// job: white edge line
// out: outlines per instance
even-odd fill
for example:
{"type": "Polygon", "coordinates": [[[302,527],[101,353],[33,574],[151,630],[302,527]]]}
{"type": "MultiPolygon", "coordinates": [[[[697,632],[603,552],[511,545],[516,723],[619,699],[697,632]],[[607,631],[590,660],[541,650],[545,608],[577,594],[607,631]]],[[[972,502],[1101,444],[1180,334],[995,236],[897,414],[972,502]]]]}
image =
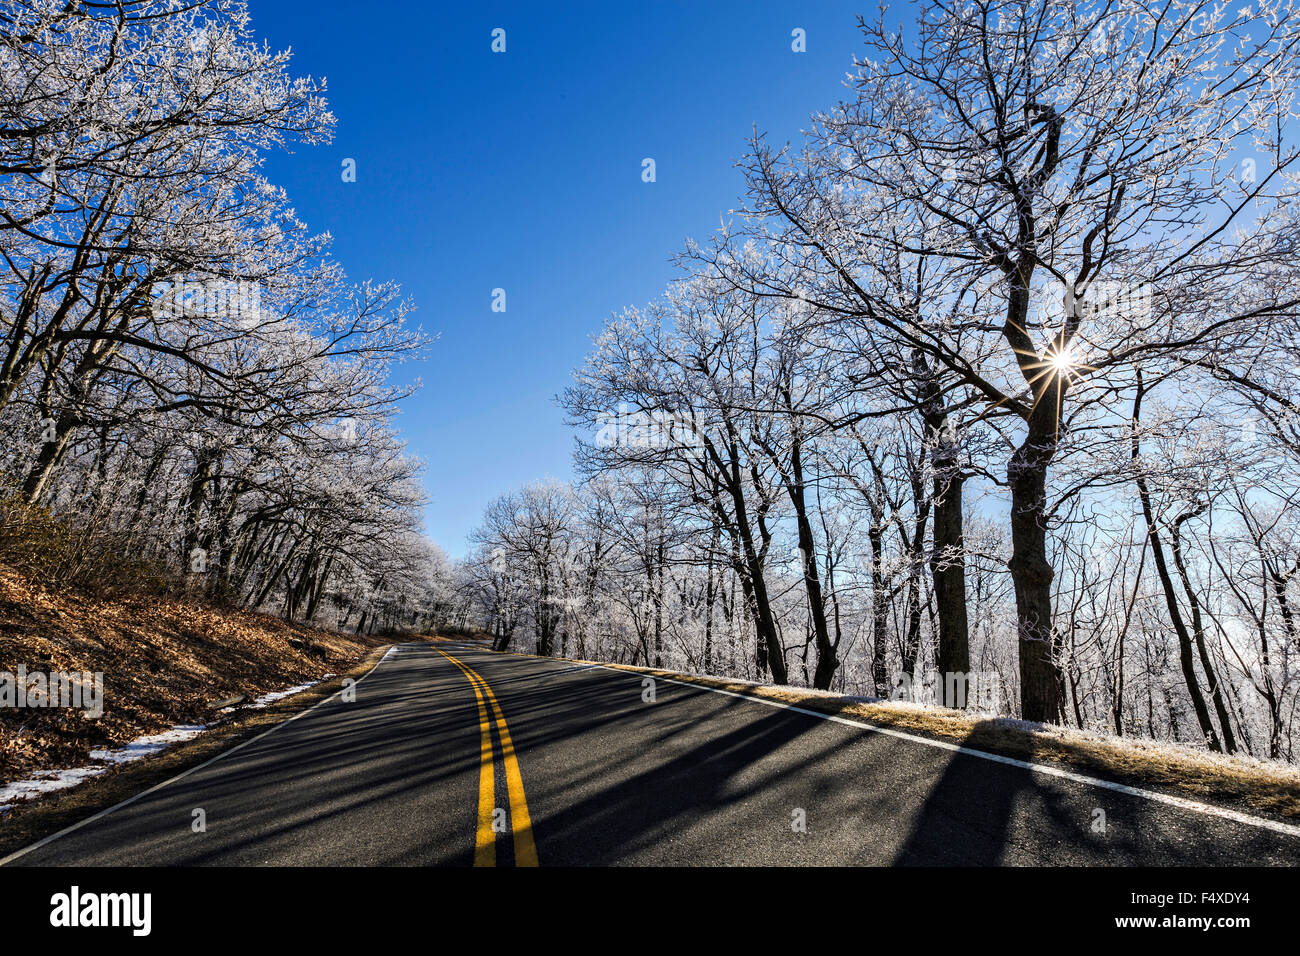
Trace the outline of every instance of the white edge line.
{"type": "MultiPolygon", "coordinates": [[[[135,794],[125,800],[92,815],[13,853],[0,859],[0,866],[4,866],[17,859],[145,797],[198,771],[260,740],[331,701],[342,692],[341,688],[337,691],[308,708],[227,750],[222,751],[213,757],[176,775],[135,794]]],[[[400,645],[394,644],[353,686],[358,685],[372,674],[377,668],[391,657],[400,645]]]]}
{"type": "Polygon", "coordinates": [[[1054,766],[1029,762],[965,746],[808,709],[780,701],[748,695],[689,681],[678,680],[651,673],[629,671],[600,664],[594,666],[635,678],[647,676],[670,683],[711,692],[798,713],[947,751],[971,756],[1165,804],[1247,825],[1270,830],[1293,837],[1300,837],[1300,826],[1293,825],[1190,799],[1138,788],[1068,771],[1054,766]]]}

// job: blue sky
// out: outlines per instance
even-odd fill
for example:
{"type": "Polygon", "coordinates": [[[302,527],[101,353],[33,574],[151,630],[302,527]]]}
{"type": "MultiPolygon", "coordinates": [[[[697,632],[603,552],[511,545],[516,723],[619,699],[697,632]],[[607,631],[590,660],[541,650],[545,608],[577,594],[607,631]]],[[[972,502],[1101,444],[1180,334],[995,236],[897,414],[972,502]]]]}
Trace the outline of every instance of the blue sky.
{"type": "Polygon", "coordinates": [[[588,351],[591,336],[611,313],[655,297],[675,274],[667,259],[690,236],[705,237],[735,205],[743,180],[734,165],[754,124],[779,142],[798,137],[811,112],[837,103],[859,42],[855,16],[875,4],[766,2],[477,4],[250,0],[254,29],[274,47],[294,50],[293,73],[325,76],[338,126],[334,144],[271,157],[267,169],[312,229],[334,234],[334,252],[354,279],[397,280],[416,303],[419,324],[441,336],[425,362],[402,371],[424,383],[398,420],[411,452],[427,461],[427,532],[454,557],[465,553],[467,534],[490,499],[530,480],[570,477],[573,437],[554,401],[588,351]],[[492,289],[506,289],[507,312],[491,312],[492,289]],[[791,51],[791,30],[806,31],[807,53],[791,51]],[[491,32],[506,30],[506,53],[491,53],[491,32]],[[657,182],[640,179],[645,156],[656,160],[657,182]],[[342,182],[343,159],[356,159],[357,182],[342,182]]]}

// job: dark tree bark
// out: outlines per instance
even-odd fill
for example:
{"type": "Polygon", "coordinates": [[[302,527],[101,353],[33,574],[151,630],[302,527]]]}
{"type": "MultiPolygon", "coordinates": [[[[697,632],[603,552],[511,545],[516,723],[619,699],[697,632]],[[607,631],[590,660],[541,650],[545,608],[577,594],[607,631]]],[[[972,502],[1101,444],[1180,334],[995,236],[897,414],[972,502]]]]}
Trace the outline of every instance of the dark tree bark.
{"type": "Polygon", "coordinates": [[[726,475],[725,487],[731,499],[735,518],[733,527],[737,536],[743,562],[742,580],[751,609],[754,613],[758,647],[756,658],[761,676],[769,670],[775,684],[788,684],[788,671],[782,646],[772,611],[765,578],[764,560],[757,545],[746,502],[735,452],[733,448],[731,473],[726,475]]]}
{"type": "MultiPolygon", "coordinates": [[[[940,687],[952,686],[944,675],[967,675],[970,665],[968,612],[966,603],[963,494],[965,476],[961,467],[959,443],[951,419],[944,408],[937,378],[924,369],[924,358],[918,354],[916,363],[924,372],[923,417],[934,477],[932,495],[934,513],[932,531],[933,544],[930,562],[937,612],[936,668],[940,675],[940,687]]],[[[950,701],[945,691],[942,703],[949,707],[965,706],[964,695],[950,701]]]]}
{"type": "Polygon", "coordinates": [[[1046,552],[1046,486],[1048,466],[1056,450],[1057,440],[1055,415],[1041,415],[1036,412],[1031,418],[1028,434],[1008,464],[1008,479],[1011,490],[1012,557],[1008,563],[1016,596],[1022,711],[1023,720],[1060,724],[1062,716],[1061,685],[1052,617],[1051,586],[1054,574],[1046,552]]]}
{"type": "Polygon", "coordinates": [[[890,691],[886,660],[888,636],[889,599],[883,573],[883,541],[884,529],[881,518],[874,514],[868,533],[872,557],[872,612],[873,628],[872,673],[876,696],[887,697],[890,691]]]}
{"type": "Polygon", "coordinates": [[[1222,733],[1224,749],[1229,754],[1235,753],[1238,748],[1229,713],[1225,703],[1222,687],[1205,641],[1203,619],[1200,602],[1194,590],[1183,558],[1181,528],[1184,523],[1205,510],[1201,507],[1179,516],[1174,523],[1171,538],[1171,550],[1175,566],[1189,602],[1192,619],[1192,634],[1204,675],[1208,683],[1210,696],[1222,733]]]}
{"type": "Polygon", "coordinates": [[[1131,453],[1141,505],[1153,558],[1179,646],[1179,663],[1202,735],[1211,750],[1219,752],[1222,748],[1199,684],[1193,659],[1192,640],[1183,618],[1167,563],[1151,503],[1149,488],[1140,466],[1140,446],[1137,429],[1140,418],[1141,404],[1145,389],[1139,371],[1131,421],[1132,434],[1131,453]]]}
{"type": "MultiPolygon", "coordinates": [[[[796,435],[792,441],[790,453],[790,473],[782,476],[795,513],[799,549],[817,656],[812,685],[817,689],[829,689],[839,664],[836,645],[831,639],[825,611],[825,599],[819,573],[815,541],[808,516],[801,439],[796,435]]],[[[788,391],[784,396],[788,407],[791,403],[788,391]]]]}

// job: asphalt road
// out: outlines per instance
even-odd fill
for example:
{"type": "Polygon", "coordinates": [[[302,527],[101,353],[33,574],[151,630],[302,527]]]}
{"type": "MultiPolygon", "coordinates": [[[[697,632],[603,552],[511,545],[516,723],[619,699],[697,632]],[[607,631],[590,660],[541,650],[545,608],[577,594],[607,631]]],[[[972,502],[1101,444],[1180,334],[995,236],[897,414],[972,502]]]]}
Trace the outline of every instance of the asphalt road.
{"type": "Polygon", "coordinates": [[[1056,865],[1295,864],[1300,861],[1300,836],[966,754],[700,688],[658,680],[653,701],[644,700],[643,675],[572,663],[494,654],[468,643],[403,644],[357,685],[355,702],[334,698],[204,766],[11,860],[9,865],[414,865],[755,864],[1056,865]],[[198,808],[207,828],[195,833],[198,808]]]}

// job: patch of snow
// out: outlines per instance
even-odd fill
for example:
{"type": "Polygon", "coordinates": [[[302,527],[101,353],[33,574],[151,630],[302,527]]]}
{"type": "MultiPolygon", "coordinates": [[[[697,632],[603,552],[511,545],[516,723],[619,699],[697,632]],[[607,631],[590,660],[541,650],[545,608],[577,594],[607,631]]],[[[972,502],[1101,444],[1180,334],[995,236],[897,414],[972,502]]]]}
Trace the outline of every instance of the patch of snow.
{"type": "Polygon", "coordinates": [[[319,679],[290,688],[283,691],[270,692],[260,696],[250,703],[241,705],[234,705],[218,709],[219,714],[229,714],[241,709],[261,709],[283,698],[309,689],[317,684],[338,676],[330,672],[319,679]]]}
{"type": "MultiPolygon", "coordinates": [[[[6,812],[15,804],[50,792],[75,786],[90,778],[106,772],[110,767],[156,754],[172,746],[192,739],[208,729],[208,725],[177,725],[168,730],[158,734],[138,737],[120,748],[92,750],[88,756],[94,763],[85,767],[34,771],[29,778],[0,785],[0,813],[6,812]]],[[[266,693],[245,707],[255,709],[264,708],[281,699],[301,692],[338,675],[330,673],[319,679],[284,690],[266,693]]],[[[241,708],[229,707],[220,709],[219,713],[229,713],[241,708]]]]}
{"type": "Polygon", "coordinates": [[[260,696],[246,706],[251,709],[261,709],[281,699],[303,691],[313,686],[315,682],[309,682],[281,691],[270,692],[260,696]]]}
{"type": "Polygon", "coordinates": [[[286,697],[300,693],[312,687],[321,682],[338,676],[332,673],[326,675],[319,679],[292,687],[282,691],[269,692],[260,696],[246,706],[252,709],[260,709],[286,697]]]}
{"type": "Polygon", "coordinates": [[[91,750],[90,759],[110,764],[119,764],[142,758],[159,752],[174,744],[192,739],[207,729],[207,725],[178,725],[167,731],[158,734],[139,737],[119,749],[111,750],[91,750]]]}
{"type": "Polygon", "coordinates": [[[34,771],[32,777],[0,786],[0,811],[6,811],[16,802],[24,801],[45,793],[76,786],[88,778],[104,773],[107,767],[92,767],[70,769],[34,771]]]}
{"type": "Polygon", "coordinates": [[[175,744],[192,739],[207,729],[207,725],[178,725],[160,734],[142,736],[117,749],[92,750],[89,755],[94,764],[77,768],[41,770],[32,772],[31,777],[0,786],[0,812],[9,810],[14,803],[24,801],[54,791],[72,787],[105,772],[112,766],[143,758],[162,751],[175,744]]]}

